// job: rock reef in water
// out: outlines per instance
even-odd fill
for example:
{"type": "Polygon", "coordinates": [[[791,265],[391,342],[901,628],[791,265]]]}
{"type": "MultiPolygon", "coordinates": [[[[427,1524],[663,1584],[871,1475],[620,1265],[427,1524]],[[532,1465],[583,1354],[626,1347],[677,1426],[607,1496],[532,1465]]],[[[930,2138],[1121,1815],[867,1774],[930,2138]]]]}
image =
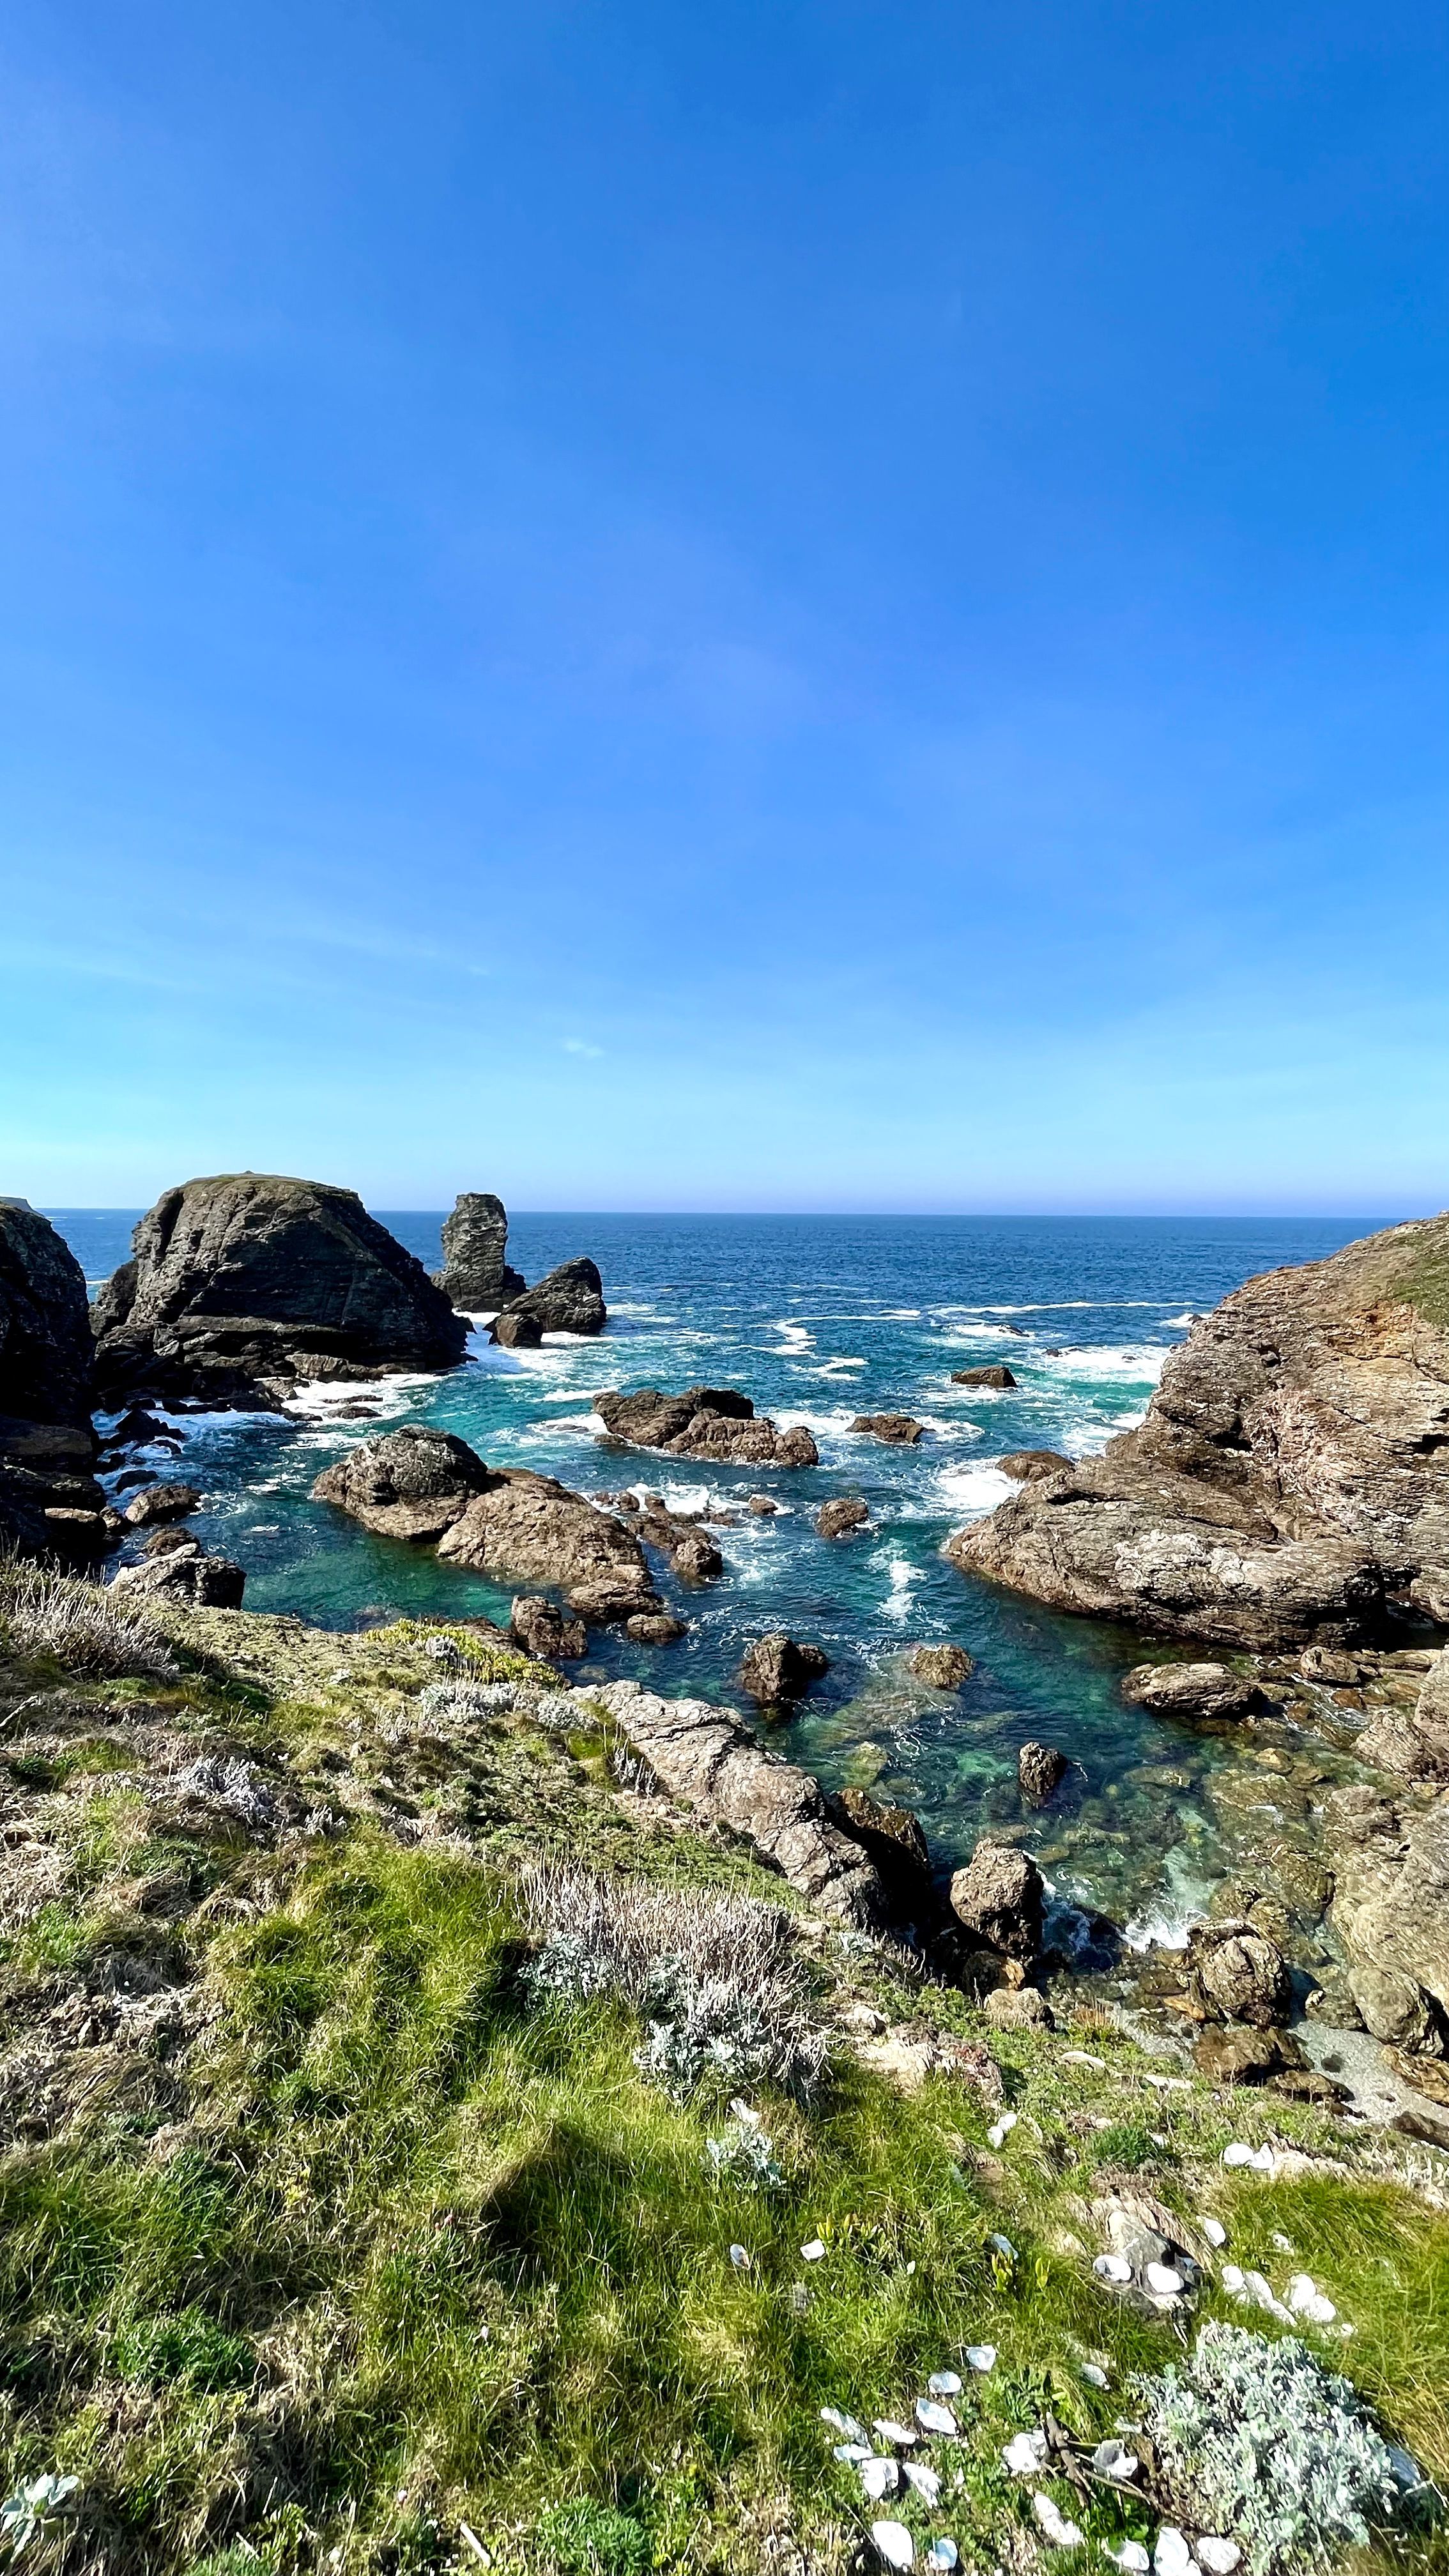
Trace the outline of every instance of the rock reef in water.
{"type": "Polygon", "coordinates": [[[75,1561],[95,1558],[110,1542],[101,1490],[93,1474],[96,1451],[90,1420],[94,1352],[84,1276],[73,1254],[48,1220],[21,1200],[0,1200],[0,1544],[75,1561]]]}
{"type": "Polygon", "coordinates": [[[1376,1634],[1390,1604],[1449,1619],[1449,1215],[1372,1236],[1323,1262],[1261,1275],[1224,1301],[1169,1359],[1143,1425],[1113,1441],[1101,1457],[1050,1472],[948,1543],[947,1554],[961,1569],[992,1578],[1057,1607],[1241,1648],[1348,1642],[1376,1634]]]}
{"type": "Polygon", "coordinates": [[[502,1201],[492,1192],[461,1193],[442,1228],[443,1269],[433,1275],[436,1283],[457,1310],[470,1313],[496,1310],[526,1291],[526,1280],[506,1260],[508,1217],[502,1201]]]}
{"type": "Polygon", "coordinates": [[[594,1396],[594,1408],[615,1440],[676,1455],[751,1465],[810,1466],[818,1464],[818,1450],[810,1432],[802,1425],[781,1432],[769,1417],[756,1417],[752,1400],[735,1390],[700,1386],[672,1396],[650,1387],[629,1394],[609,1389],[594,1396]]]}
{"type": "Polygon", "coordinates": [[[375,1439],[362,1442],[318,1476],[312,1488],[313,1498],[332,1503],[378,1534],[414,1542],[438,1541],[462,1514],[472,1497],[486,1487],[489,1470],[469,1445],[453,1435],[424,1426],[406,1424],[375,1439]]]}
{"type": "Polygon", "coordinates": [[[97,1382],[102,1402],[121,1403],[141,1389],[225,1408],[265,1408],[308,1380],[455,1367],[465,1355],[467,1326],[413,1255],[372,1218],[352,1191],[304,1180],[247,1173],[192,1181],[165,1194],[135,1229],[132,1258],[115,1273],[96,1302],[97,1382]]]}
{"type": "Polygon", "coordinates": [[[489,1327],[490,1338],[505,1347],[535,1346],[546,1332],[563,1332],[591,1338],[602,1334],[608,1322],[600,1272],[590,1257],[582,1256],[557,1266],[532,1288],[513,1298],[489,1327]]]}

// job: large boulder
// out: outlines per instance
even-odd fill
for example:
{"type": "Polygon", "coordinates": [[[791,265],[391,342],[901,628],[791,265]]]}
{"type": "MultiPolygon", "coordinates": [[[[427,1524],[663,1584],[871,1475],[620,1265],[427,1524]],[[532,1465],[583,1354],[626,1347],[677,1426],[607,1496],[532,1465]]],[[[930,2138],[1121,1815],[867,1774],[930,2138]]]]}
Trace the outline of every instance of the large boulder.
{"type": "Polygon", "coordinates": [[[540,1595],[518,1595],[512,1599],[510,1623],[511,1639],[533,1659],[554,1663],[580,1660],[587,1651],[587,1634],[583,1621],[565,1619],[556,1604],[540,1595]]]}
{"type": "Polygon", "coordinates": [[[834,1540],[869,1524],[869,1510],[863,1499],[856,1497],[838,1497],[826,1502],[817,1514],[816,1529],[822,1537],[834,1540]]]}
{"type": "Polygon", "coordinates": [[[914,1677],[937,1689],[958,1690],[970,1676],[974,1668],[973,1659],[965,1649],[955,1645],[922,1645],[911,1652],[909,1667],[914,1677]]]}
{"type": "Polygon", "coordinates": [[[198,1541],[175,1534],[182,1543],[117,1568],[110,1587],[118,1592],[199,1607],[232,1609],[242,1606],[245,1583],[244,1569],[232,1560],[203,1551],[198,1541]]]}
{"type": "Polygon", "coordinates": [[[121,1516],[133,1527],[151,1527],[184,1519],[201,1508],[203,1497],[197,1488],[182,1482],[160,1482],[144,1486],[132,1494],[121,1516]]]}
{"type": "Polygon", "coordinates": [[[115,1273],[96,1302],[97,1380],[103,1402],[120,1403],[139,1389],[240,1409],[274,1404],[295,1385],[311,1379],[451,1368],[464,1358],[468,1327],[414,1257],[371,1217],[352,1191],[303,1180],[246,1173],[190,1182],[165,1194],[135,1229],[132,1258],[115,1273]]]}
{"type": "Polygon", "coordinates": [[[1017,1765],[1019,1789],[1024,1802],[1035,1809],[1048,1804],[1070,1767],[1067,1757],[1058,1748],[1038,1740],[1029,1740],[1019,1748],[1017,1765]]]}
{"type": "Polygon", "coordinates": [[[51,1223],[22,1200],[0,1199],[0,1545],[80,1561],[96,1557],[108,1543],[103,1494],[94,1477],[95,1445],[90,1422],[94,1352],[84,1276],[75,1257],[51,1223]]]}
{"type": "Polygon", "coordinates": [[[1181,1719],[1240,1719],[1268,1705],[1260,1687],[1219,1662],[1143,1664],[1129,1672],[1122,1683],[1122,1695],[1129,1703],[1147,1708],[1152,1714],[1181,1719]]]}
{"type": "Polygon", "coordinates": [[[950,1906],[958,1921],[979,1941],[1003,1955],[1022,1962],[1030,1961],[1040,1949],[1044,1912],[1044,1881],[1032,1857],[1013,1846],[987,1837],[978,1843],[968,1864],[953,1876],[950,1886],[950,1906]]]}
{"type": "Polygon", "coordinates": [[[412,1542],[437,1541],[490,1481],[485,1463],[464,1441],[445,1431],[422,1425],[404,1425],[373,1439],[363,1441],[319,1475],[312,1488],[313,1498],[334,1504],[379,1534],[412,1542]]]}
{"type": "Polygon", "coordinates": [[[600,1335],[608,1322],[599,1270],[593,1260],[582,1256],[559,1265],[532,1288],[513,1298],[489,1329],[493,1339],[510,1346],[498,1328],[507,1317],[538,1325],[540,1333],[561,1332],[588,1337],[600,1335]]]}
{"type": "Polygon", "coordinates": [[[661,1787],[692,1813],[738,1838],[767,1866],[780,1872],[820,1914],[868,1929],[887,1929],[896,1913],[891,1896],[867,1851],[832,1818],[824,1792],[813,1776],[757,1744],[738,1716],[707,1702],[662,1699],[641,1691],[634,1682],[619,1682],[595,1693],[661,1787]]]}
{"type": "Polygon", "coordinates": [[[951,1371],[951,1383],[964,1386],[998,1390],[1011,1390],[1017,1387],[1018,1381],[1010,1368],[1003,1364],[990,1364],[951,1371]]]}
{"type": "Polygon", "coordinates": [[[649,1387],[631,1394],[609,1389],[594,1396],[594,1408],[613,1439],[633,1445],[717,1462],[785,1466],[818,1465],[818,1451],[811,1433],[802,1425],[781,1432],[769,1417],[756,1417],[752,1400],[733,1389],[698,1386],[674,1396],[649,1387]]]}
{"type": "Polygon", "coordinates": [[[1386,1798],[1367,1783],[1352,1783],[1330,1794],[1327,1800],[1327,1850],[1335,1880],[1330,1920],[1354,1971],[1365,1965],[1393,1972],[1432,1997],[1441,2017],[1449,2017],[1449,1800],[1441,1795],[1426,1807],[1420,1797],[1386,1798]]]}
{"type": "Polygon", "coordinates": [[[1356,1743],[1357,1758],[1410,1781],[1441,1788],[1449,1785],[1449,1649],[1440,1652],[1427,1673],[1416,1703],[1412,1710],[1393,1704],[1377,1712],[1356,1743]]]}
{"type": "Polygon", "coordinates": [[[922,1440],[923,1426],[918,1420],[902,1412],[881,1412],[855,1417],[850,1425],[852,1432],[873,1437],[889,1445],[916,1445],[922,1440]]]}
{"type": "Polygon", "coordinates": [[[741,1687],[761,1706],[789,1706],[804,1696],[814,1681],[829,1669],[829,1659],[819,1647],[793,1639],[786,1632],[773,1632],[750,1643],[740,1667],[741,1687]]]}
{"type": "Polygon", "coordinates": [[[1387,1605],[1404,1604],[1438,1617],[1449,1604],[1449,1214],[1373,1236],[1322,1262],[1259,1276],[1194,1325],[1186,1343],[1171,1355],[1143,1424],[1112,1442],[1101,1457],[1033,1484],[947,1544],[953,1562],[1059,1607],[1237,1647],[1352,1643],[1379,1631],[1387,1605]]]}
{"type": "Polygon", "coordinates": [[[1264,2030],[1288,2022],[1293,1991],[1288,1968],[1275,1943],[1248,1921],[1195,1926],[1189,1934],[1187,1953],[1188,1994],[1206,2019],[1213,2022],[1245,2023],[1264,2030]]]}
{"type": "Polygon", "coordinates": [[[541,1581],[564,1591],[570,1609],[587,1621],[610,1622],[661,1610],[639,1542],[622,1522],[551,1479],[522,1470],[486,1475],[485,1482],[440,1539],[439,1558],[503,1580],[541,1581]]]}
{"type": "Polygon", "coordinates": [[[442,1228],[443,1267],[433,1278],[455,1308],[470,1313],[496,1310],[523,1293],[527,1282],[506,1260],[508,1217],[502,1201],[491,1192],[460,1193],[442,1228]]]}

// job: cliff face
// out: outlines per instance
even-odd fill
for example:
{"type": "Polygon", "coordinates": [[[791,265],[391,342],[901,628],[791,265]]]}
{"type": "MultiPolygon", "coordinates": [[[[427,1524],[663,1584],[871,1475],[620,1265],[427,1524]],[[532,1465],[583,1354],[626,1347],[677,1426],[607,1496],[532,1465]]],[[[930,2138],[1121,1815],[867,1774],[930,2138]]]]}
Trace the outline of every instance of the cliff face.
{"type": "Polygon", "coordinates": [[[1063,1609],[1116,1618],[1163,1633],[1249,1648],[1370,1637],[1396,1603],[1449,1622],[1449,1214],[1370,1237],[1323,1262],[1254,1278],[1198,1324],[1169,1362],[1143,1425],[1111,1443],[1101,1458],[1042,1478],[947,1544],[952,1562],[1063,1609]]]}
{"type": "Polygon", "coordinates": [[[22,1202],[0,1201],[0,1540],[33,1553],[55,1553],[71,1558],[95,1555],[108,1543],[101,1515],[104,1497],[93,1479],[94,1444],[90,1421],[93,1345],[84,1277],[71,1251],[46,1218],[22,1202]]]}
{"type": "Polygon", "coordinates": [[[115,1273],[96,1303],[97,1372],[102,1401],[121,1399],[142,1388],[169,1395],[196,1395],[222,1406],[266,1403],[298,1380],[378,1369],[446,1369],[462,1361],[468,1329],[417,1260],[369,1215],[354,1192],[311,1182],[249,1173],[194,1181],[166,1193],[135,1230],[132,1259],[115,1273]]]}

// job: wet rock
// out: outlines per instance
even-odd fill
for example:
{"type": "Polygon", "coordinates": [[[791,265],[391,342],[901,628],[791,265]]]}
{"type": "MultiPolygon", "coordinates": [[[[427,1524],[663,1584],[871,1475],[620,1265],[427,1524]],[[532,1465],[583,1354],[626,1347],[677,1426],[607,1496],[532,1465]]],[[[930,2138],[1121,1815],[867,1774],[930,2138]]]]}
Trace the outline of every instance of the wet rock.
{"type": "Polygon", "coordinates": [[[843,1497],[826,1502],[821,1508],[816,1519],[816,1530],[823,1538],[834,1539],[868,1523],[869,1513],[867,1505],[859,1498],[843,1497]]]}
{"type": "Polygon", "coordinates": [[[1302,2067],[1305,2062],[1298,2044],[1279,2031],[1240,2026],[1208,2026],[1194,2043],[1193,2058],[1198,2070],[1214,2084],[1260,2084],[1290,2067],[1302,2067]]]}
{"type": "Polygon", "coordinates": [[[1122,1695],[1130,1704],[1144,1706],[1154,1714],[1187,1719],[1238,1719],[1269,1705],[1257,1683],[1235,1673],[1221,1663],[1148,1663],[1133,1669],[1122,1682],[1122,1695]]]}
{"type": "Polygon", "coordinates": [[[1073,1472],[1074,1462],[1063,1454],[1045,1450],[1020,1450],[1004,1454],[994,1462],[1001,1472],[1016,1482],[1027,1484],[1039,1483],[1053,1478],[1061,1472],[1073,1472]]]}
{"type": "Polygon", "coordinates": [[[951,1382],[958,1385],[1005,1390],[1017,1388],[1018,1381],[1009,1367],[1001,1363],[951,1371],[951,1382]]]}
{"type": "Polygon", "coordinates": [[[508,1219],[502,1200],[492,1193],[460,1193],[442,1228],[443,1267],[434,1279],[456,1308],[470,1313],[500,1308],[525,1291],[524,1277],[508,1265],[506,1258],[508,1219]]]}
{"type": "Polygon", "coordinates": [[[1018,1754],[1018,1783],[1024,1802],[1036,1809],[1047,1804],[1070,1768],[1067,1758],[1055,1747],[1033,1740],[1021,1745],[1018,1754]]]}
{"type": "Polygon", "coordinates": [[[641,1613],[630,1616],[625,1623],[627,1634],[634,1643],[656,1646],[677,1642],[687,1634],[686,1623],[669,1613],[661,1611],[656,1613],[641,1613]]]}
{"type": "MultiPolygon", "coordinates": [[[[503,1314],[537,1325],[541,1332],[563,1332],[593,1338],[604,1332],[607,1319],[600,1272],[591,1258],[579,1257],[557,1266],[536,1285],[510,1301],[503,1314]]],[[[489,1328],[491,1337],[509,1347],[497,1328],[502,1319],[501,1314],[489,1328]]]]}
{"type": "Polygon", "coordinates": [[[188,1529],[173,1524],[155,1528],[142,1544],[142,1557],[151,1557],[179,1551],[200,1552],[201,1543],[196,1534],[188,1529]]]}
{"type": "Polygon", "coordinates": [[[983,2004],[984,2015],[994,2028],[1010,2030],[1050,2030],[1056,2026],[1046,1997],[1033,1987],[1024,1986],[1019,1988],[999,1987],[987,1992],[983,2004]]]}
{"type": "Polygon", "coordinates": [[[676,1455],[734,1463],[786,1466],[818,1464],[818,1451],[810,1433],[801,1425],[781,1433],[769,1417],[756,1417],[751,1399],[735,1390],[699,1386],[674,1397],[649,1387],[630,1394],[608,1389],[594,1396],[594,1406],[612,1438],[676,1455]]]}
{"type": "Polygon", "coordinates": [[[551,1479],[523,1471],[492,1474],[441,1538],[439,1559],[504,1578],[548,1583],[564,1591],[570,1608],[582,1619],[604,1623],[660,1609],[638,1539],[619,1520],[551,1479]]]}
{"type": "Polygon", "coordinates": [[[766,1495],[753,1495],[748,1498],[746,1509],[753,1516],[763,1518],[776,1516],[778,1507],[774,1499],[766,1495]]]}
{"type": "Polygon", "coordinates": [[[1326,1686],[1349,1687],[1356,1685],[1361,1676],[1362,1666],[1359,1658],[1320,1644],[1306,1647],[1298,1660],[1298,1670],[1304,1679],[1326,1686]]]}
{"type": "Polygon", "coordinates": [[[1288,2019],[1292,1997],[1291,1977],[1281,1952],[1269,1938],[1246,1921],[1194,1926],[1188,1937],[1186,1965],[1189,1997],[1211,2022],[1244,2022],[1261,2029],[1284,2024],[1288,2019]]]}
{"type": "Polygon", "coordinates": [[[596,1694],[664,1790],[695,1814],[728,1829],[805,1895],[822,1914],[869,1928],[883,1928],[895,1919],[889,1895],[865,1850],[831,1821],[822,1787],[811,1775],[760,1746],[739,1718],[712,1704],[691,1700],[668,1700],[640,1691],[631,1682],[606,1685],[596,1694]]]}
{"type": "Polygon", "coordinates": [[[165,1193],[134,1231],[132,1258],[115,1273],[96,1302],[97,1388],[102,1403],[121,1403],[137,1390],[224,1407],[269,1407],[298,1382],[402,1369],[439,1370],[455,1367],[466,1353],[467,1327],[416,1259],[370,1216],[353,1192],[307,1181],[248,1173],[194,1181],[165,1193]]]}
{"type": "Polygon", "coordinates": [[[953,1876],[949,1890],[952,1911],[968,1932],[1008,1958],[1029,1961],[1040,1949],[1044,1904],[1042,1875],[1029,1855],[1008,1844],[987,1837],[978,1843],[968,1865],[953,1876]]]}
{"type": "Polygon", "coordinates": [[[923,1435],[923,1425],[912,1417],[898,1411],[856,1416],[849,1427],[853,1432],[870,1436],[890,1445],[914,1445],[919,1443],[923,1435]]]}
{"type": "Polygon", "coordinates": [[[242,1605],[246,1576],[241,1566],[223,1556],[204,1554],[198,1546],[172,1550],[118,1568],[112,1579],[112,1588],[126,1593],[172,1600],[201,1607],[235,1609],[242,1605]]]}
{"type": "Polygon", "coordinates": [[[423,1425],[405,1425],[360,1443],[316,1477],[311,1497],[332,1504],[378,1534],[414,1543],[438,1540],[462,1515],[472,1498],[488,1486],[489,1470],[474,1450],[455,1435],[423,1425]]]}
{"type": "Polygon", "coordinates": [[[1407,2053],[1438,2057],[1444,2054],[1445,2025],[1434,1999],[1413,1979],[1397,1971],[1363,1961],[1352,1969],[1348,1983],[1365,2029],[1380,2042],[1407,2053]]]}
{"type": "Polygon", "coordinates": [[[496,1346],[507,1349],[541,1348],[543,1340],[543,1326],[533,1314],[504,1310],[494,1318],[488,1329],[489,1338],[496,1346]]]}
{"type": "Polygon", "coordinates": [[[930,1645],[914,1648],[909,1659],[909,1668],[914,1677],[931,1687],[946,1690],[958,1690],[970,1676],[974,1668],[972,1657],[963,1648],[953,1645],[930,1645]]]}
{"type": "Polygon", "coordinates": [[[883,1804],[861,1788],[847,1787],[827,1798],[827,1808],[833,1822],[865,1849],[889,1891],[896,1911],[919,1920],[933,1919],[942,1911],[931,1884],[930,1852],[918,1818],[905,1806],[883,1804]]]}
{"type": "Polygon", "coordinates": [[[122,1515],[133,1528],[174,1521],[186,1517],[200,1508],[203,1498],[198,1490],[188,1484],[163,1482],[144,1487],[132,1496],[122,1515]]]}
{"type": "MultiPolygon", "coordinates": [[[[694,1531],[674,1545],[672,1560],[676,1573],[683,1582],[699,1585],[714,1581],[724,1572],[724,1559],[718,1546],[702,1532],[694,1531]]],[[[648,1537],[647,1524],[644,1535],[648,1537]]]]}
{"type": "Polygon", "coordinates": [[[829,1669],[829,1659],[819,1647],[793,1639],[785,1632],[773,1632],[749,1645],[740,1668],[741,1685],[750,1697],[763,1706],[789,1705],[804,1696],[814,1682],[829,1669]]]}
{"type": "Polygon", "coordinates": [[[1325,1261],[1254,1278],[1193,1327],[1187,1343],[1171,1354],[1143,1424],[1112,1441],[1102,1456],[1026,1490],[948,1543],[951,1560],[1065,1610],[1123,1620],[1158,1632],[1242,1647],[1352,1646],[1379,1630],[1389,1600],[1449,1599],[1449,1320],[1442,1295],[1449,1215],[1374,1235],[1325,1261]]]}
{"type": "Polygon", "coordinates": [[[516,1595],[511,1602],[510,1635],[521,1650],[538,1660],[555,1664],[582,1658],[587,1650],[587,1632],[583,1621],[565,1619],[556,1604],[540,1595],[516,1595]]]}

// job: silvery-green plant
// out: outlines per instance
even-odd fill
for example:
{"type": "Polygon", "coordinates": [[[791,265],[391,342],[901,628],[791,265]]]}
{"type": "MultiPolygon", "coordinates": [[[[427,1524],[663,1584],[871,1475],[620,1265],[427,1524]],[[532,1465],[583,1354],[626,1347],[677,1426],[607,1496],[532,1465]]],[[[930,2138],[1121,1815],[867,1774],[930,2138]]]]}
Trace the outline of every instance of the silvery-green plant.
{"type": "Polygon", "coordinates": [[[1181,2504],[1201,2525],[1237,2539],[1255,2576],[1285,2576],[1327,2564],[1347,2544],[1362,2545],[1393,2512],[1398,2492],[1391,2455],[1350,2382],[1324,2371],[1301,2341],[1289,2336],[1274,2342],[1231,2324],[1211,2320],[1202,2328],[1189,2361],[1168,2367],[1148,2388],[1146,2427],[1181,2504]]]}
{"type": "Polygon", "coordinates": [[[6,2546],[12,2561],[19,2559],[31,2543],[60,2512],[80,2482],[73,2476],[59,2476],[52,2472],[41,2475],[19,2488],[0,2505],[0,2542],[6,2546]]]}
{"type": "Polygon", "coordinates": [[[441,1679],[426,1686],[418,1696],[417,1706],[424,1715],[462,1720],[481,1720],[512,1709],[515,1703],[515,1687],[508,1682],[479,1683],[453,1679],[441,1679]]]}
{"type": "Polygon", "coordinates": [[[706,2140],[706,2159],[716,2179],[733,2181],[755,2190],[777,2189],[784,2186],[785,2176],[774,2156],[773,2143],[753,2119],[741,2119],[737,2113],[726,2131],[706,2140]]]}

